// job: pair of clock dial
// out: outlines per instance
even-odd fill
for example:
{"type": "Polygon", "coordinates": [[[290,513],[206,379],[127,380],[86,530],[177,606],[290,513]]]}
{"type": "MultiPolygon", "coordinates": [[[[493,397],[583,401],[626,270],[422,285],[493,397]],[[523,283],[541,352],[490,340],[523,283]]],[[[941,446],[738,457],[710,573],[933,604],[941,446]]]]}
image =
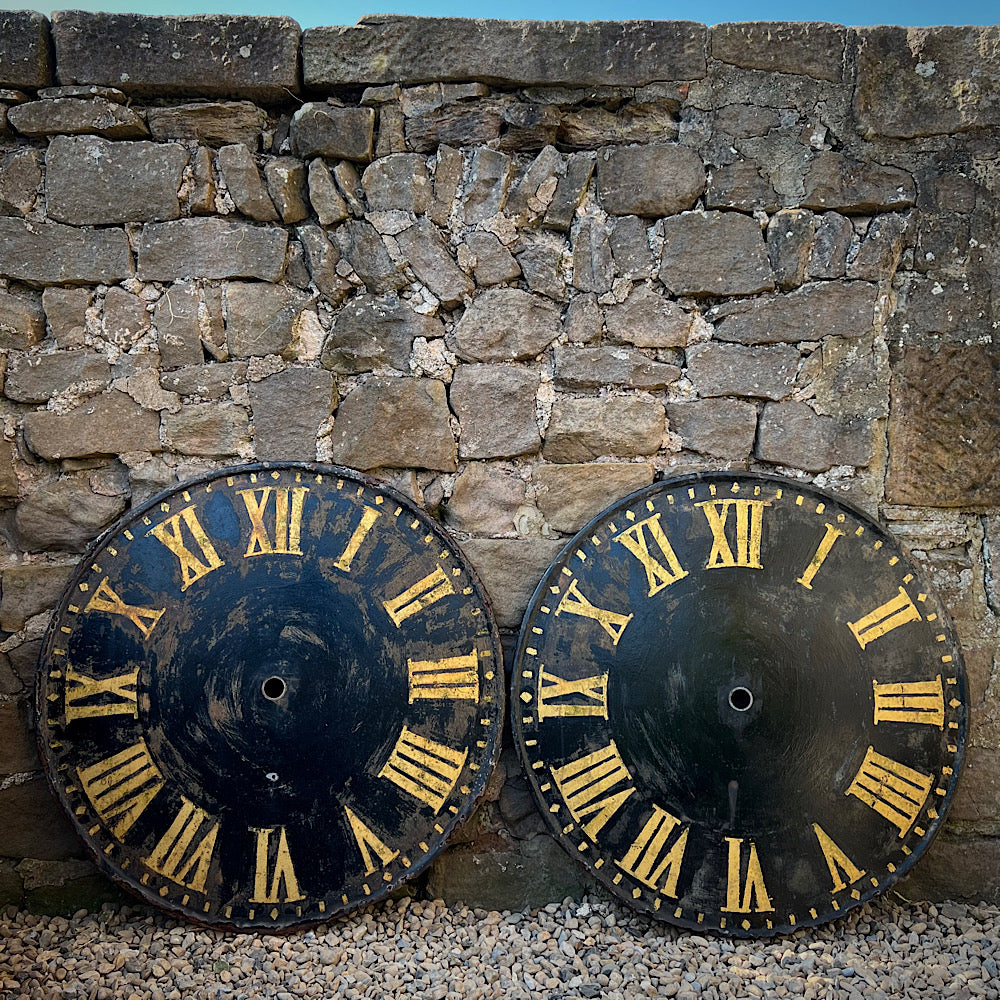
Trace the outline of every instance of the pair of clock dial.
{"type": "MultiPolygon", "coordinates": [[[[403,496],[349,469],[277,463],[226,470],[178,486],[132,512],[95,542],[78,567],[53,617],[41,656],[38,692],[40,744],[51,785],[91,853],[108,874],[161,909],[219,928],[289,928],[313,924],[386,896],[427,866],[481,797],[500,748],[505,689],[501,650],[486,595],[454,541],[403,496]]],[[[540,807],[564,847],[628,904],[674,923],[738,935],[765,935],[831,919],[903,876],[933,838],[954,790],[965,739],[965,676],[944,608],[896,543],[872,520],[820,491],[775,477],[726,472],[663,482],[619,501],[584,528],[548,569],[528,607],[514,663],[510,703],[512,731],[540,807]]]]}

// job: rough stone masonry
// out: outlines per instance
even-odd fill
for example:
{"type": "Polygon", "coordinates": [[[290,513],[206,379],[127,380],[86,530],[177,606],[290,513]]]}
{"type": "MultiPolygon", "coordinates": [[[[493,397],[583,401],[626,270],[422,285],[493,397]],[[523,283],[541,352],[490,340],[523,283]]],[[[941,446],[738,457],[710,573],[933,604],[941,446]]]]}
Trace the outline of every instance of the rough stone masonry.
{"type": "MultiPolygon", "coordinates": [[[[30,703],[35,662],[50,610],[86,544],[134,503],[204,470],[257,459],[322,460],[366,470],[404,491],[456,533],[492,596],[500,626],[513,637],[533,586],[564,541],[609,502],[661,476],[717,468],[775,471],[832,489],[888,523],[933,577],[957,623],[971,682],[972,723],[965,774],[946,829],[903,889],[912,896],[1000,899],[1000,668],[996,658],[1000,608],[1000,343],[1000,28],[846,28],[831,24],[543,23],[380,17],[302,32],[289,18],[150,18],[131,15],[0,13],[0,574],[0,903],[69,910],[112,892],[81,852],[47,790],[34,744],[30,703]]],[[[492,907],[548,902],[583,890],[584,872],[548,837],[509,747],[482,808],[415,892],[492,907]]]]}

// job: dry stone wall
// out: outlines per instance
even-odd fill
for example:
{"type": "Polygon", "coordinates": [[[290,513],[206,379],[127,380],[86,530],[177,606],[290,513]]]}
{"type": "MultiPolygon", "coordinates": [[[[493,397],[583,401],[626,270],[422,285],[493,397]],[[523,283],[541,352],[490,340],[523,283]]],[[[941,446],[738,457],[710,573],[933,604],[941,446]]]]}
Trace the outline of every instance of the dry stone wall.
{"type": "MultiPolygon", "coordinates": [[[[972,724],[966,772],[945,832],[903,889],[913,895],[1000,899],[1000,714],[997,710],[1000,519],[1000,259],[1000,28],[846,28],[830,24],[540,23],[371,17],[354,26],[304,31],[287,18],[157,18],[73,13],[0,13],[0,587],[0,900],[45,909],[102,897],[110,889],[84,858],[46,789],[32,735],[30,696],[39,644],[53,604],[87,543],[132,505],[203,470],[259,459],[320,460],[367,470],[405,492],[456,533],[491,594],[500,626],[512,637],[536,581],[566,539],[609,502],[662,476],[714,468],[772,470],[832,489],[887,522],[930,572],[954,614],[971,678],[972,724]]],[[[583,871],[549,838],[508,748],[482,808],[416,891],[498,907],[557,899],[584,888],[583,871]]]]}

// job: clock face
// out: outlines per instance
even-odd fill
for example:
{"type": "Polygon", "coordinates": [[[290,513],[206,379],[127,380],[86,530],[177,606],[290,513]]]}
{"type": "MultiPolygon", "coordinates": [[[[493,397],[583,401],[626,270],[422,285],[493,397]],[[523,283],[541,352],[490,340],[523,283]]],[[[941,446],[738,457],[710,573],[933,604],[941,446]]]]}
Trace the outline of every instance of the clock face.
{"type": "Polygon", "coordinates": [[[481,795],[498,752],[503,709],[503,672],[498,638],[482,590],[453,542],[430,519],[394,491],[344,469],[293,464],[230,469],[181,485],[131,513],[95,543],[77,569],[52,620],[41,657],[38,696],[41,747],[49,780],[87,846],[107,872],[154,905],[212,926],[285,928],[313,923],[385,896],[426,865],[481,795]]]}
{"type": "Polygon", "coordinates": [[[636,908],[681,925],[743,936],[769,935],[835,918],[903,877],[932,839],[953,794],[965,741],[965,682],[960,654],[945,611],[918,569],[885,530],[855,509],[810,486],[770,476],[724,472],[662,482],[620,501],[591,522],[565,548],[536,589],[522,628],[512,684],[512,723],[516,742],[543,812],[561,843],[614,893],[636,908]]]}

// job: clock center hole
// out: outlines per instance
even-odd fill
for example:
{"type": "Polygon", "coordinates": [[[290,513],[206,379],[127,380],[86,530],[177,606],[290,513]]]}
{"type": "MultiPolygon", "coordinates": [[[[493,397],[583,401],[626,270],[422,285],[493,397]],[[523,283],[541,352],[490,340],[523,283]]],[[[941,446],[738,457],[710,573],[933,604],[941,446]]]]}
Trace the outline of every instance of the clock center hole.
{"type": "Polygon", "coordinates": [[[748,688],[741,686],[737,686],[730,691],[728,699],[730,705],[736,712],[745,712],[749,710],[753,704],[754,699],[752,693],[748,688]]]}
{"type": "Polygon", "coordinates": [[[287,690],[287,686],[284,680],[278,676],[272,676],[264,680],[261,689],[263,694],[268,700],[277,701],[283,697],[287,690]]]}

